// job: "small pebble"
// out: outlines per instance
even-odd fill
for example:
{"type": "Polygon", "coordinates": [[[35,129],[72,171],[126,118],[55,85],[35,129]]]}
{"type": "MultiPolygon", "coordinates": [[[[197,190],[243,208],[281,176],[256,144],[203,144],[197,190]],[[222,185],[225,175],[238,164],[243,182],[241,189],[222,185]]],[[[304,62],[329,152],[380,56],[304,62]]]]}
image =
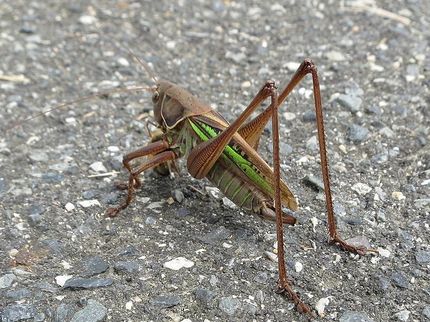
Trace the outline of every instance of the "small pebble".
{"type": "MultiPolygon", "coordinates": [[[[121,57],[117,59],[118,64],[124,67],[128,67],[130,65],[129,61],[125,58],[123,57],[121,57]]],[[[118,152],[116,151],[110,151],[113,152],[118,152]]],[[[110,152],[109,148],[108,146],[108,149],[110,152]]]]}
{"type": "Polygon", "coordinates": [[[224,297],[220,299],[219,304],[219,308],[225,313],[230,316],[236,315],[235,314],[241,306],[241,302],[238,299],[231,296],[227,297],[224,297]]]}
{"type": "Polygon", "coordinates": [[[247,56],[246,55],[245,53],[241,52],[235,52],[227,51],[226,55],[224,56],[228,59],[229,59],[238,64],[245,60],[247,56]]]}
{"type": "Polygon", "coordinates": [[[380,291],[385,292],[389,289],[391,284],[390,281],[390,280],[383,276],[378,276],[377,279],[377,285],[380,291]]]}
{"type": "Polygon", "coordinates": [[[340,94],[337,99],[337,102],[348,110],[353,113],[357,113],[360,109],[362,103],[362,99],[360,97],[353,95],[344,94],[340,94]]]}
{"type": "Polygon", "coordinates": [[[295,119],[296,117],[295,113],[290,112],[286,112],[284,113],[283,114],[284,118],[288,121],[291,121],[295,119]]]}
{"type": "Polygon", "coordinates": [[[67,204],[66,202],[65,209],[69,212],[70,212],[74,210],[75,208],[75,207],[72,203],[68,202],[67,204]]]}
{"type": "Polygon", "coordinates": [[[178,189],[174,189],[173,192],[174,199],[179,203],[182,203],[185,198],[183,193],[182,191],[178,189]]]}
{"type": "Polygon", "coordinates": [[[223,226],[221,226],[216,229],[208,233],[207,233],[199,238],[202,241],[207,244],[215,244],[224,240],[228,238],[231,234],[231,232],[223,226]]]}
{"type": "Polygon", "coordinates": [[[324,186],[323,182],[320,177],[318,177],[311,175],[307,175],[303,178],[303,182],[310,186],[318,191],[324,191],[324,186]]]}
{"type": "Polygon", "coordinates": [[[60,286],[63,287],[66,281],[73,277],[73,275],[59,275],[61,276],[56,276],[55,279],[56,283],[60,286]]]}
{"type": "Polygon", "coordinates": [[[390,258],[391,252],[389,250],[379,247],[377,248],[379,249],[377,249],[380,256],[388,258],[389,256],[390,258]]]}
{"type": "Polygon", "coordinates": [[[347,243],[353,246],[358,247],[363,247],[367,249],[371,248],[370,242],[366,236],[357,236],[347,239],[346,240],[347,243]]]}
{"type": "Polygon", "coordinates": [[[315,306],[315,310],[316,309],[319,316],[322,317],[325,315],[324,310],[325,312],[325,307],[329,304],[330,300],[330,298],[328,297],[324,298],[322,298],[318,300],[315,306]]]}
{"type": "Polygon", "coordinates": [[[181,302],[181,300],[179,296],[175,295],[160,295],[162,296],[158,296],[151,300],[151,303],[155,306],[162,308],[168,308],[176,306],[180,304],[181,302]]]}
{"type": "Polygon", "coordinates": [[[364,141],[368,137],[369,131],[367,128],[361,126],[356,124],[352,124],[348,129],[348,139],[354,143],[360,143],[364,141]]]}
{"type": "Polygon", "coordinates": [[[196,299],[199,303],[206,307],[209,307],[213,300],[215,296],[215,293],[211,291],[204,288],[197,288],[194,292],[196,299]]]}
{"type": "Polygon", "coordinates": [[[306,144],[306,148],[310,151],[317,151],[319,148],[318,141],[316,136],[313,136],[307,140],[306,144]]]}
{"type": "Polygon", "coordinates": [[[29,157],[32,161],[39,162],[45,162],[49,160],[49,158],[48,154],[42,151],[34,151],[30,153],[29,157]]]}
{"type": "Polygon", "coordinates": [[[291,72],[294,72],[299,68],[300,64],[301,63],[295,62],[288,62],[284,64],[283,67],[286,67],[287,70],[291,72]]]}
{"type": "Polygon", "coordinates": [[[278,258],[277,255],[272,252],[266,251],[263,253],[265,254],[267,258],[276,263],[278,262],[278,258]]]}
{"type": "Polygon", "coordinates": [[[55,311],[54,320],[54,322],[70,321],[72,318],[72,316],[74,308],[71,304],[61,303],[57,308],[55,311]]]}
{"type": "Polygon", "coordinates": [[[2,321],[9,322],[14,322],[27,320],[32,319],[36,316],[36,309],[33,305],[27,304],[13,304],[3,308],[2,309],[1,313],[0,311],[0,316],[2,319],[2,321]]]}
{"type": "Polygon", "coordinates": [[[19,288],[21,289],[11,290],[7,291],[5,294],[6,297],[13,300],[14,301],[18,301],[23,299],[28,298],[32,296],[32,292],[29,289],[25,288],[19,288]]]}
{"type": "Polygon", "coordinates": [[[231,209],[237,209],[238,207],[235,203],[228,198],[227,197],[223,197],[222,199],[223,205],[231,209]]]}
{"type": "Polygon", "coordinates": [[[414,201],[414,205],[417,207],[426,207],[430,205],[430,198],[425,198],[421,199],[415,199],[414,201]]]}
{"type": "Polygon", "coordinates": [[[391,275],[391,279],[395,286],[396,286],[400,288],[404,288],[406,289],[410,287],[410,284],[408,278],[401,272],[395,272],[391,275]]]}
{"type": "Polygon", "coordinates": [[[133,273],[137,273],[140,269],[139,263],[138,263],[134,261],[119,261],[114,264],[114,270],[118,273],[129,273],[129,274],[133,273]]]}
{"type": "Polygon", "coordinates": [[[405,200],[406,198],[403,194],[403,193],[398,191],[394,191],[394,193],[393,191],[391,197],[396,200],[399,201],[405,200]]]}
{"type": "Polygon", "coordinates": [[[98,161],[93,163],[89,166],[92,171],[99,173],[106,173],[107,171],[106,167],[105,167],[101,161],[98,161]]]}
{"type": "Polygon", "coordinates": [[[173,270],[179,270],[183,268],[189,268],[194,266],[194,262],[183,257],[178,257],[163,264],[164,267],[173,270]]]}
{"type": "Polygon", "coordinates": [[[148,216],[145,220],[145,224],[150,225],[155,225],[157,221],[156,220],[154,217],[148,216]]]}
{"type": "Polygon", "coordinates": [[[85,259],[82,264],[82,271],[84,276],[88,277],[100,274],[106,271],[109,267],[108,263],[100,257],[99,256],[96,256],[85,259]]]}
{"type": "Polygon", "coordinates": [[[399,312],[394,315],[397,319],[397,320],[402,321],[408,321],[410,315],[410,311],[408,310],[403,310],[399,312]]]}
{"type": "Polygon", "coordinates": [[[429,263],[430,263],[430,251],[422,250],[418,250],[415,255],[416,260],[418,264],[425,265],[429,263]]]}
{"type": "Polygon", "coordinates": [[[430,320],[430,305],[426,305],[428,306],[425,306],[422,312],[422,315],[426,318],[430,320]]]}
{"type": "Polygon", "coordinates": [[[117,146],[108,146],[107,149],[109,152],[115,153],[120,151],[120,148],[117,146]]]}
{"type": "Polygon", "coordinates": [[[127,310],[131,310],[133,307],[133,302],[132,301],[128,301],[127,303],[126,301],[125,307],[127,310]]]}
{"type": "Polygon", "coordinates": [[[97,21],[96,17],[88,15],[84,15],[79,18],[79,22],[84,25],[89,25],[93,24],[97,21]]]}
{"type": "Polygon", "coordinates": [[[356,192],[360,195],[365,195],[369,193],[372,189],[371,187],[364,183],[355,183],[351,188],[352,190],[356,192]]]}
{"type": "Polygon", "coordinates": [[[310,110],[306,111],[303,115],[302,120],[303,118],[303,122],[315,122],[316,120],[316,115],[314,111],[313,110],[310,110]]]}
{"type": "Polygon", "coordinates": [[[241,87],[242,89],[246,89],[250,87],[252,86],[250,85],[252,85],[250,81],[244,81],[243,83],[242,81],[241,87]]]}
{"type": "Polygon", "coordinates": [[[17,277],[13,274],[6,274],[0,277],[0,289],[3,289],[8,288],[12,285],[16,278],[17,277]]]}
{"type": "Polygon", "coordinates": [[[339,320],[339,322],[374,322],[373,320],[368,317],[365,313],[361,312],[351,311],[346,311],[348,312],[343,313],[339,320]]]}
{"type": "Polygon", "coordinates": [[[395,134],[391,129],[387,127],[383,127],[383,128],[379,130],[379,133],[384,136],[388,138],[392,138],[396,135],[395,134]]]}
{"type": "Polygon", "coordinates": [[[313,217],[309,220],[311,220],[313,232],[316,232],[316,226],[318,225],[319,221],[316,217],[313,217]]]}
{"type": "Polygon", "coordinates": [[[96,199],[90,199],[92,200],[87,200],[79,201],[78,204],[84,208],[88,208],[94,206],[101,206],[100,202],[96,199]]]}
{"type": "Polygon", "coordinates": [[[66,280],[63,286],[65,288],[74,289],[72,290],[81,289],[90,289],[109,286],[113,284],[113,280],[109,278],[99,278],[101,279],[93,278],[87,278],[73,277],[71,278],[66,280]]]}
{"type": "Polygon", "coordinates": [[[106,317],[107,313],[107,308],[97,301],[90,298],[87,302],[85,307],[74,314],[71,320],[71,322],[90,322],[88,321],[95,322],[104,321],[106,317]]]}
{"type": "Polygon", "coordinates": [[[343,53],[341,52],[332,50],[325,53],[325,57],[329,60],[336,62],[344,61],[346,59],[343,53]]]}
{"type": "Polygon", "coordinates": [[[303,264],[299,262],[295,262],[295,266],[294,264],[295,270],[298,274],[299,273],[303,270],[303,264]]]}

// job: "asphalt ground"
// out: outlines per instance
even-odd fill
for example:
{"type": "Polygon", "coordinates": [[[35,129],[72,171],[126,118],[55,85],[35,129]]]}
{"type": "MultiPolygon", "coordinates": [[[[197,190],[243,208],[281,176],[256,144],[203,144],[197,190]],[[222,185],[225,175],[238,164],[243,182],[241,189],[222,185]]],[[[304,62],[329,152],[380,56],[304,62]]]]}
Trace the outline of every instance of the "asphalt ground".
{"type": "MultiPolygon", "coordinates": [[[[304,301],[319,313],[317,321],[428,321],[430,317],[430,268],[429,224],[430,192],[429,106],[430,42],[428,1],[275,1],[208,1],[99,1],[70,3],[65,1],[0,1],[0,256],[0,315],[3,321],[240,321],[307,321],[288,299],[276,293],[277,267],[273,259],[276,238],[274,225],[233,207],[210,187],[209,181],[191,179],[184,166],[175,180],[146,172],[134,203],[114,219],[105,218],[104,211],[125,197],[113,184],[128,178],[121,164],[122,155],[142,147],[150,140],[144,122],[152,116],[151,94],[143,92],[113,94],[73,104],[27,121],[22,121],[63,103],[114,88],[153,85],[151,78],[129,53],[129,49],[151,66],[157,76],[182,85],[231,121],[240,114],[268,78],[282,85],[305,58],[311,58],[319,68],[332,182],[339,231],[344,238],[363,236],[378,253],[358,257],[328,245],[323,194],[305,177],[321,178],[310,76],[305,79],[288,99],[280,113],[282,175],[299,200],[298,225],[285,228],[286,262],[292,282],[304,301]],[[178,257],[183,268],[174,270],[167,264],[178,257]]],[[[271,128],[265,129],[259,153],[271,163],[271,128]]]]}

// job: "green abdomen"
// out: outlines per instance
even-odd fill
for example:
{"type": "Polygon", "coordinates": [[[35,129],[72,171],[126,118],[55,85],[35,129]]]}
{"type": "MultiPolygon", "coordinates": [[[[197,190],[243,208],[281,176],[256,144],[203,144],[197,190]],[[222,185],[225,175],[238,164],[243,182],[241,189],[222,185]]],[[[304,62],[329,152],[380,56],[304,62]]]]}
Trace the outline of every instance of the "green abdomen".
{"type": "MultiPolygon", "coordinates": [[[[208,174],[207,177],[223,194],[238,206],[244,209],[259,213],[265,202],[271,199],[268,195],[272,188],[259,174],[257,169],[246,159],[246,157],[233,147],[228,145],[218,160],[208,174]]],[[[184,133],[182,137],[182,153],[185,154],[193,147],[200,142],[205,141],[218,135],[219,130],[214,129],[205,123],[188,119],[192,138],[188,135],[184,133]]]]}

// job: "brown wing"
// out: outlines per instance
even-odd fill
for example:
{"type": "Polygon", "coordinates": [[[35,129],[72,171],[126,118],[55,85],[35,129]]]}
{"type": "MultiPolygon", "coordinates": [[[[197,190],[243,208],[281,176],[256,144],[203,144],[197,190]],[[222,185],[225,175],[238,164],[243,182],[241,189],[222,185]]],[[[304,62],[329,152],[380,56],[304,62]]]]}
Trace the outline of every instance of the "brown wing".
{"type": "MultiPolygon", "coordinates": [[[[234,143],[238,145],[242,151],[246,154],[248,160],[260,171],[262,176],[268,181],[271,186],[274,186],[274,175],[273,170],[259,154],[256,150],[249,145],[237,132],[233,137],[234,143]]],[[[210,126],[221,131],[228,127],[228,122],[217,112],[212,110],[211,113],[195,116],[194,118],[209,125],[210,126]]],[[[298,209],[298,202],[284,181],[281,179],[280,183],[281,193],[281,201],[282,205],[294,211],[298,209]]],[[[274,198],[274,189],[272,192],[267,192],[272,199],[274,198]]]]}

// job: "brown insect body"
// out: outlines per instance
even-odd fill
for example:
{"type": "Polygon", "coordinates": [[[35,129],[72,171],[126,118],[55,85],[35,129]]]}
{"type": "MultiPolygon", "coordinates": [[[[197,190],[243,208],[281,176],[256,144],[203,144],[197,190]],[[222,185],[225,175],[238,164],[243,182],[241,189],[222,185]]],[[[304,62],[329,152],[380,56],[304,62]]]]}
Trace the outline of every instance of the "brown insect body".
{"type": "MultiPolygon", "coordinates": [[[[154,117],[164,134],[165,139],[169,142],[170,148],[176,154],[178,158],[187,157],[192,149],[204,141],[200,138],[190,124],[204,124],[215,130],[219,134],[230,125],[220,114],[209,107],[183,88],[167,81],[160,81],[153,95],[154,111],[154,117]],[[197,109],[202,114],[196,114],[197,109]],[[177,93],[181,93],[179,100],[177,93]]],[[[276,221],[273,201],[274,195],[274,189],[266,190],[259,188],[239,166],[224,153],[215,163],[206,176],[208,180],[239,207],[258,215],[264,219],[276,221]]],[[[296,211],[298,206],[294,196],[282,180],[281,187],[283,206],[296,211]]],[[[246,160],[249,158],[247,151],[253,150],[244,140],[236,137],[229,145],[246,160]]],[[[263,172],[273,181],[273,171],[261,157],[257,154],[257,164],[264,168],[263,172]]],[[[283,223],[293,224],[297,222],[295,218],[283,212],[283,223]]],[[[254,169],[262,175],[261,171],[256,165],[254,169]]]]}

